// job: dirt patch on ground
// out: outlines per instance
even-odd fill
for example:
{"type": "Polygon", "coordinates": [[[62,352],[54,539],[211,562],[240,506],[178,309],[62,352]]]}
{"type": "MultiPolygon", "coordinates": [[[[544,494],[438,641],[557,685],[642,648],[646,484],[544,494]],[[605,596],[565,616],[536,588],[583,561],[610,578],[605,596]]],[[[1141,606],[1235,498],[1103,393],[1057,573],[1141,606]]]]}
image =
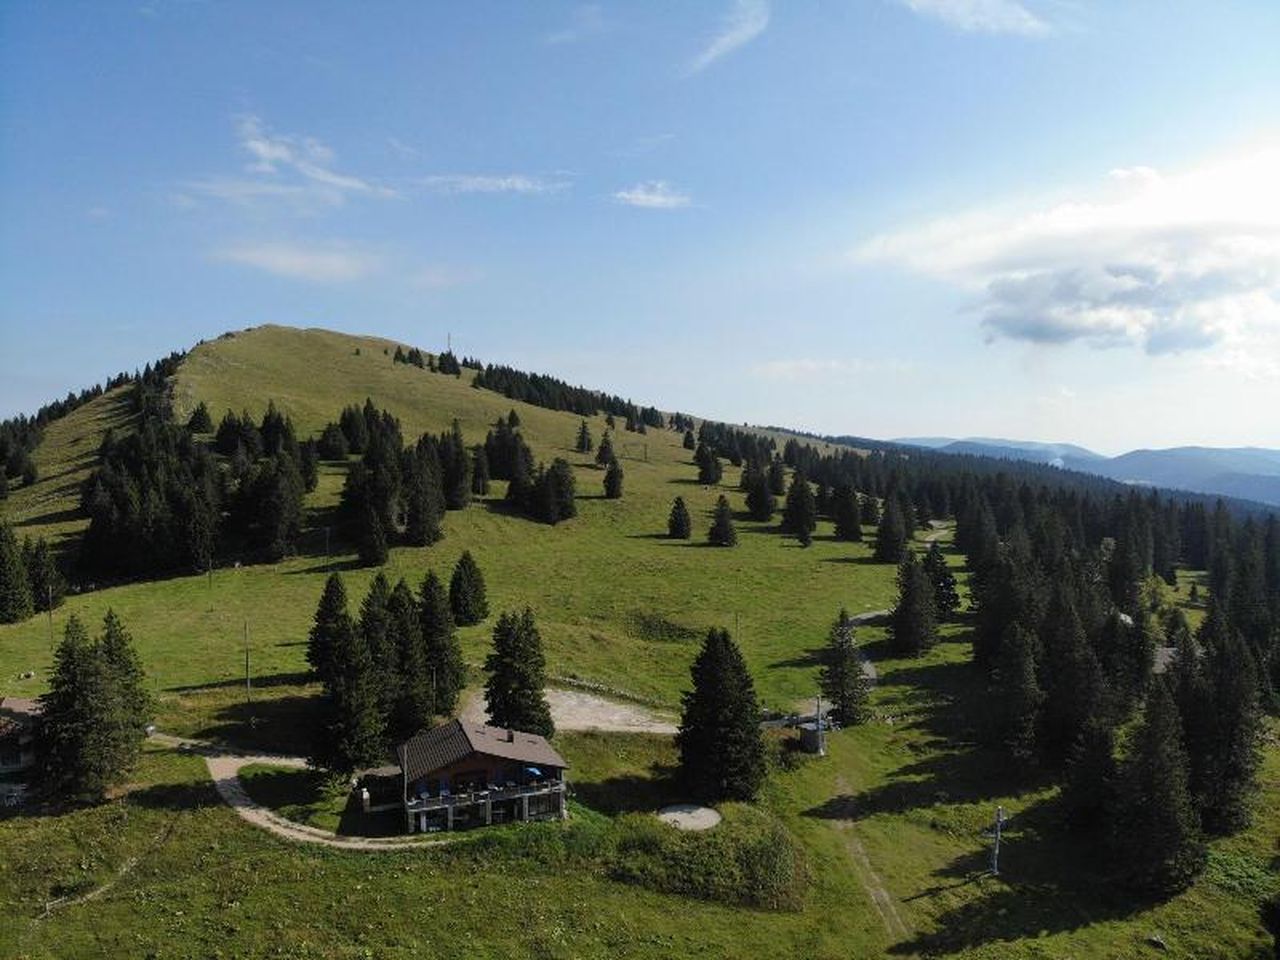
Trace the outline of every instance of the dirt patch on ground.
{"type": "Polygon", "coordinates": [[[692,831],[701,831],[713,828],[722,820],[721,815],[712,808],[696,804],[683,803],[666,806],[660,809],[657,814],[659,819],[681,830],[692,831]]]}
{"type": "MultiPolygon", "coordinates": [[[[548,688],[545,693],[556,728],[564,731],[602,730],[606,731],[674,735],[678,729],[674,720],[640,705],[620,702],[582,691],[548,688]]],[[[486,723],[483,693],[476,691],[469,694],[458,717],[471,723],[486,723]]]]}

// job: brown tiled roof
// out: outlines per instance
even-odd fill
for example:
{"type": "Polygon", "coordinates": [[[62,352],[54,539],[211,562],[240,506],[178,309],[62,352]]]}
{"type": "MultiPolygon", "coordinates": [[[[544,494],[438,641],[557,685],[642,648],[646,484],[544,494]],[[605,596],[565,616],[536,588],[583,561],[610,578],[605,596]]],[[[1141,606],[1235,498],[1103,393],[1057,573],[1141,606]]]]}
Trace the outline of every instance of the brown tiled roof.
{"type": "Polygon", "coordinates": [[[0,736],[5,736],[30,726],[31,722],[41,709],[40,700],[9,697],[2,697],[0,701],[0,736]]]}
{"type": "Polygon", "coordinates": [[[569,766],[542,736],[485,725],[465,723],[457,719],[416,735],[397,748],[397,756],[408,779],[412,780],[454,763],[474,753],[478,753],[536,766],[563,769],[569,766]]]}

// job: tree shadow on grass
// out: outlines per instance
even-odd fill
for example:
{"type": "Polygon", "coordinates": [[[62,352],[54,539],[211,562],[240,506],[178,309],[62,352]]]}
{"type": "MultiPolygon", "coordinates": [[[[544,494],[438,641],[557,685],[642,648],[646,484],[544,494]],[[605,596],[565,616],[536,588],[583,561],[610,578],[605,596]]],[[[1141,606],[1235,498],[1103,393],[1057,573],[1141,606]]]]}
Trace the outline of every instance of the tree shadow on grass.
{"type": "Polygon", "coordinates": [[[357,557],[347,557],[345,558],[330,559],[315,565],[300,569],[286,571],[285,574],[290,576],[337,573],[352,571],[367,566],[357,557]]]}
{"type": "Polygon", "coordinates": [[[870,556],[863,556],[857,557],[846,556],[842,557],[828,557],[822,558],[820,562],[832,564],[847,564],[863,566],[892,566],[883,563],[870,556]]]}
{"type": "Polygon", "coordinates": [[[16,529],[71,521],[84,517],[78,508],[68,508],[31,516],[13,523],[12,526],[16,529]]]}
{"type": "Polygon", "coordinates": [[[201,782],[156,784],[130,792],[127,796],[128,803],[149,809],[157,809],[177,811],[193,810],[221,805],[222,801],[218,795],[212,781],[206,779],[201,782]]]}
{"type": "Polygon", "coordinates": [[[677,769],[674,765],[655,763],[650,766],[648,775],[634,774],[606,778],[598,781],[571,781],[571,789],[575,799],[597,811],[609,814],[636,812],[652,812],[666,805],[688,797],[677,775],[677,769]]]}
{"type": "Polygon", "coordinates": [[[823,665],[824,659],[825,647],[811,647],[799,654],[792,657],[776,661],[770,664],[770,668],[809,668],[823,665]]]}
{"type": "Polygon", "coordinates": [[[212,722],[194,734],[195,738],[212,740],[251,750],[257,750],[291,756],[307,754],[322,723],[321,696],[292,695],[237,703],[224,707],[215,714],[212,722]]]}
{"type": "MultiPolygon", "coordinates": [[[[281,673],[252,678],[252,688],[268,688],[280,686],[301,686],[313,682],[316,678],[308,671],[281,673]]],[[[165,692],[183,693],[198,692],[208,690],[244,687],[244,679],[230,679],[207,683],[167,687],[165,692]]],[[[296,644],[279,644],[284,647],[296,644]]]]}

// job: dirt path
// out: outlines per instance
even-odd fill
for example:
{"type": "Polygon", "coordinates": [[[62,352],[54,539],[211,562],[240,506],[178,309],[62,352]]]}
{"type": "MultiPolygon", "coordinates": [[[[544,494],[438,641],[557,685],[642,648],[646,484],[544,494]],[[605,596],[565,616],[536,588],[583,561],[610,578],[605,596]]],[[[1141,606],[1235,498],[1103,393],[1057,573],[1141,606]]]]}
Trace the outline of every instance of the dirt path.
{"type": "MultiPolygon", "coordinates": [[[[546,688],[545,693],[557,730],[572,731],[597,730],[619,732],[673,735],[678,731],[675,721],[640,705],[609,700],[600,696],[582,691],[557,688],[546,688]]],[[[481,692],[473,691],[468,696],[459,715],[460,719],[473,723],[486,723],[484,700],[481,692]]]]}
{"type": "MultiPolygon", "coordinates": [[[[847,806],[847,816],[832,820],[836,828],[842,835],[846,849],[854,862],[856,875],[882,920],[886,930],[894,940],[906,939],[910,934],[910,930],[899,912],[895,901],[874,869],[864,845],[857,835],[853,821],[853,805],[850,799],[847,806]]],[[[841,776],[836,782],[836,790],[846,796],[850,794],[850,786],[841,776]]]]}
{"type": "Polygon", "coordinates": [[[259,764],[302,769],[308,766],[304,758],[267,754],[242,754],[208,742],[156,733],[149,738],[152,742],[178,750],[198,753],[204,756],[211,778],[220,797],[246,822],[288,840],[316,844],[339,849],[366,851],[398,850],[439,845],[452,841],[446,839],[414,840],[399,837],[381,838],[346,837],[318,828],[296,823],[253,801],[244,788],[238,774],[245,765],[259,764]]]}

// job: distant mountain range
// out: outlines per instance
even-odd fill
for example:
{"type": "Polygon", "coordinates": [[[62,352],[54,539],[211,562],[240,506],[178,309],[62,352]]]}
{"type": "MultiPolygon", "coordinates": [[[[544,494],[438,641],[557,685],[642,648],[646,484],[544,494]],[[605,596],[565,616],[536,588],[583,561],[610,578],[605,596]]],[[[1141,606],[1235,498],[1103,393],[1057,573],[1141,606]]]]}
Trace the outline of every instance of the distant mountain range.
{"type": "Polygon", "coordinates": [[[1136,450],[1110,458],[1073,444],[982,438],[917,437],[895,439],[894,443],[928,448],[942,453],[967,454],[1041,463],[1106,477],[1129,484],[1162,487],[1250,500],[1280,506],[1280,450],[1248,447],[1243,448],[1180,447],[1158,450],[1136,450]]]}

